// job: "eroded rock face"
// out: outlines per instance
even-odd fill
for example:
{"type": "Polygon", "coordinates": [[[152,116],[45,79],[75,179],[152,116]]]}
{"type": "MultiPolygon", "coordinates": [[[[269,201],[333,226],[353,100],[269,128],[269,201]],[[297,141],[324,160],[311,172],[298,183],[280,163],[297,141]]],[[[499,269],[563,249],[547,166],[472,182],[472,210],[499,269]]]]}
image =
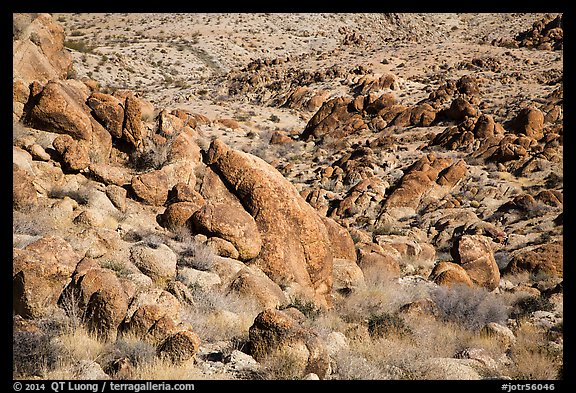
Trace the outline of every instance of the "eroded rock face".
{"type": "Polygon", "coordinates": [[[64,47],[64,28],[53,20],[52,16],[46,13],[38,14],[29,14],[13,13],[13,75],[29,83],[35,80],[44,82],[53,79],[66,79],[72,65],[72,56],[64,47]]]}
{"type": "Polygon", "coordinates": [[[13,249],[13,309],[15,313],[26,318],[34,318],[42,316],[51,311],[51,307],[55,307],[68,279],[69,279],[81,257],[73,250],[69,243],[60,237],[54,236],[45,236],[22,249],[13,249]]]}
{"type": "Polygon", "coordinates": [[[288,299],[279,286],[264,274],[261,270],[256,267],[245,266],[234,277],[228,287],[228,290],[246,297],[254,299],[260,304],[263,309],[268,308],[276,308],[288,304],[288,299]]]}
{"type": "Polygon", "coordinates": [[[462,266],[451,262],[444,261],[437,264],[432,271],[429,277],[430,280],[439,285],[445,286],[464,285],[471,287],[474,285],[467,272],[462,266]]]}
{"type": "Polygon", "coordinates": [[[287,311],[269,309],[262,312],[257,316],[249,330],[249,337],[252,356],[258,361],[262,361],[268,356],[274,354],[292,359],[302,376],[312,372],[316,374],[323,380],[328,374],[330,369],[330,361],[326,347],[313,332],[301,326],[295,318],[291,317],[287,311]]]}
{"type": "Polygon", "coordinates": [[[71,137],[68,135],[61,135],[54,139],[53,144],[56,151],[60,154],[65,168],[71,171],[79,171],[86,168],[90,165],[90,158],[87,149],[82,145],[77,142],[71,137]]]}
{"type": "Polygon", "coordinates": [[[192,358],[198,351],[201,341],[197,334],[189,330],[182,330],[171,335],[166,338],[158,345],[157,350],[158,356],[167,358],[174,363],[182,363],[192,358]]]}
{"type": "Polygon", "coordinates": [[[51,80],[36,93],[32,92],[33,97],[30,102],[31,108],[25,119],[26,122],[41,130],[68,135],[83,145],[86,150],[90,152],[91,162],[105,162],[109,158],[112,148],[112,139],[110,134],[91,116],[89,107],[85,104],[90,93],[87,87],[79,81],[73,80],[57,81],[51,80]]]}
{"type": "Polygon", "coordinates": [[[307,292],[300,295],[326,307],[331,303],[330,295],[332,288],[332,257],[328,232],[318,213],[304,201],[292,184],[274,168],[259,158],[230,148],[219,140],[215,140],[208,151],[206,163],[217,171],[225,182],[243,202],[245,209],[253,216],[262,238],[262,247],[258,256],[253,259],[253,263],[259,267],[274,281],[282,287],[289,287],[294,283],[307,292]]]}
{"type": "Polygon", "coordinates": [[[438,157],[433,153],[429,153],[413,164],[401,179],[399,184],[389,196],[385,202],[383,211],[399,208],[417,209],[423,197],[427,194],[440,186],[444,187],[444,190],[437,190],[444,194],[457,184],[456,183],[466,175],[467,171],[466,163],[462,160],[457,161],[455,164],[451,158],[438,157]]]}
{"type": "Polygon", "coordinates": [[[491,245],[491,241],[488,237],[480,235],[464,235],[456,241],[454,247],[451,251],[454,260],[463,267],[474,284],[485,288],[490,291],[497,289],[500,279],[500,272],[495,260],[491,245]]]}
{"type": "Polygon", "coordinates": [[[131,334],[141,339],[157,345],[169,336],[179,331],[180,319],[180,304],[177,298],[168,292],[158,288],[154,288],[141,291],[136,294],[130,302],[126,315],[119,330],[120,335],[131,334]]]}
{"type": "Polygon", "coordinates": [[[305,140],[313,138],[318,139],[322,139],[326,137],[338,138],[342,138],[354,132],[367,127],[363,120],[361,115],[353,111],[349,111],[349,104],[352,102],[350,97],[338,97],[325,102],[322,106],[310,120],[300,137],[305,140]]]}
{"type": "Polygon", "coordinates": [[[538,108],[532,107],[523,108],[513,120],[512,125],[515,131],[519,134],[523,134],[538,141],[544,137],[543,128],[544,130],[544,115],[538,108]]]}
{"type": "Polygon", "coordinates": [[[66,289],[61,299],[62,306],[66,309],[75,305],[69,303],[75,301],[83,314],[83,319],[89,330],[104,340],[115,341],[118,329],[124,318],[128,308],[129,297],[114,271],[101,268],[97,262],[89,258],[86,258],[77,265],[70,285],[66,289]]]}
{"type": "Polygon", "coordinates": [[[38,204],[37,192],[33,184],[33,178],[24,170],[14,163],[13,166],[13,208],[16,210],[27,210],[32,208],[38,204]]]}
{"type": "Polygon", "coordinates": [[[157,206],[163,205],[168,200],[168,191],[169,187],[168,178],[163,170],[156,170],[155,171],[133,176],[131,183],[132,189],[137,197],[147,204],[157,206]]]}
{"type": "Polygon", "coordinates": [[[87,102],[88,106],[92,109],[95,117],[106,129],[114,138],[121,138],[123,134],[124,111],[123,102],[111,95],[100,93],[92,93],[87,102]]]}
{"type": "Polygon", "coordinates": [[[260,252],[262,245],[262,239],[254,218],[246,211],[238,198],[228,190],[218,175],[207,169],[201,190],[207,202],[191,216],[191,224],[197,231],[208,236],[215,236],[231,242],[238,252],[240,260],[247,261],[257,256],[260,252]]]}
{"type": "Polygon", "coordinates": [[[176,276],[177,255],[165,244],[161,244],[154,248],[142,243],[138,243],[130,249],[131,260],[142,272],[154,280],[160,281],[164,281],[172,279],[176,276]]]}
{"type": "Polygon", "coordinates": [[[86,92],[80,90],[77,86],[55,81],[50,81],[45,86],[37,98],[37,102],[30,112],[30,119],[36,127],[52,132],[67,134],[78,140],[91,141],[92,127],[89,112],[82,106],[87,97],[86,92]]]}
{"type": "Polygon", "coordinates": [[[529,272],[534,278],[552,276],[563,277],[563,243],[548,243],[536,247],[519,250],[513,253],[511,260],[504,270],[504,274],[515,274],[523,272],[529,272]]]}

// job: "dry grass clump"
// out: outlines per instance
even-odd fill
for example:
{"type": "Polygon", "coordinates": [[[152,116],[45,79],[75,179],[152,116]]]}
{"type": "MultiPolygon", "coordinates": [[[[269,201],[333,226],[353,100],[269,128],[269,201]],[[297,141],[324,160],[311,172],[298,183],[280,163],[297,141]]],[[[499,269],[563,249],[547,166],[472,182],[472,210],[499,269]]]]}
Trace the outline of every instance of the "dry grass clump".
{"type": "Polygon", "coordinates": [[[54,338],[52,342],[53,349],[56,351],[61,362],[68,363],[75,363],[82,360],[96,361],[103,351],[105,346],[103,342],[99,340],[82,325],[74,330],[66,332],[54,338]]]}
{"type": "Polygon", "coordinates": [[[490,293],[486,290],[476,287],[472,288],[463,285],[461,286],[445,287],[441,286],[431,293],[431,297],[441,311],[441,316],[444,320],[455,322],[469,329],[475,330],[480,329],[490,322],[505,323],[509,313],[509,308],[502,298],[496,294],[490,293]]]}
{"type": "Polygon", "coordinates": [[[292,348],[285,346],[273,351],[260,362],[262,367],[259,373],[260,377],[265,380],[299,380],[303,378],[302,371],[306,366],[307,355],[299,352],[302,348],[292,348]]]}
{"type": "Polygon", "coordinates": [[[195,367],[192,361],[186,362],[179,364],[175,364],[168,360],[156,358],[153,361],[139,365],[134,370],[134,379],[137,380],[230,380],[235,378],[230,374],[214,372],[216,373],[207,374],[203,373],[199,368],[195,367]]]}
{"type": "Polygon", "coordinates": [[[369,275],[365,275],[366,286],[356,290],[348,296],[340,300],[335,306],[336,311],[345,321],[364,321],[371,315],[375,315],[381,313],[393,313],[397,311],[399,307],[416,299],[422,294],[419,288],[408,291],[395,281],[388,279],[376,278],[369,275]]]}
{"type": "Polygon", "coordinates": [[[260,310],[255,302],[232,293],[227,294],[217,289],[206,291],[193,287],[192,292],[195,304],[196,305],[185,308],[182,312],[182,319],[190,324],[195,332],[201,337],[203,341],[210,342],[225,340],[230,340],[245,341],[248,337],[248,331],[253,322],[260,310]]]}
{"type": "Polygon", "coordinates": [[[511,348],[510,356],[512,363],[507,371],[512,379],[531,380],[552,380],[562,378],[563,363],[562,350],[552,346],[548,342],[545,332],[528,323],[522,323],[515,333],[516,335],[516,344],[511,348]]]}

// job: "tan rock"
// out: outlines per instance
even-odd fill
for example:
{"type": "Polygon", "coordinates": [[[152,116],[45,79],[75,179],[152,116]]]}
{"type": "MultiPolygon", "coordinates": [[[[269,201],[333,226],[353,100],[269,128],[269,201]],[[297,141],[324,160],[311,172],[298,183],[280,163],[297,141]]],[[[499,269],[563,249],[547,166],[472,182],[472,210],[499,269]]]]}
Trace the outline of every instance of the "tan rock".
{"type": "Polygon", "coordinates": [[[451,262],[447,262],[439,262],[433,269],[428,279],[439,285],[444,286],[465,285],[473,288],[474,285],[466,270],[460,265],[451,262]]]}
{"type": "Polygon", "coordinates": [[[116,91],[113,95],[117,98],[124,101],[124,118],[122,135],[125,140],[136,149],[140,149],[146,136],[146,131],[142,124],[142,109],[140,101],[132,92],[122,91],[116,91]]]}
{"type": "MultiPolygon", "coordinates": [[[[200,148],[194,140],[194,138],[192,134],[188,132],[181,132],[171,140],[171,146],[167,158],[168,163],[184,160],[190,161],[195,166],[201,162],[201,157],[200,148]]],[[[194,188],[194,183],[190,185],[194,188]]]]}
{"type": "Polygon", "coordinates": [[[107,186],[105,191],[107,196],[115,207],[121,212],[126,212],[126,204],[127,190],[119,186],[112,184],[107,186]]]}
{"type": "Polygon", "coordinates": [[[180,322],[180,304],[174,295],[159,288],[153,288],[144,290],[136,294],[130,303],[119,333],[123,335],[128,334],[139,338],[157,345],[164,339],[178,330],[178,326],[180,322]],[[158,321],[162,321],[156,331],[151,330],[158,321]],[[165,319],[172,319],[171,323],[165,319]]]}
{"type": "Polygon", "coordinates": [[[315,293],[315,299],[311,299],[321,306],[328,307],[331,302],[330,297],[332,286],[332,257],[327,230],[318,213],[302,199],[295,187],[274,168],[257,157],[231,149],[219,140],[214,140],[207,153],[207,164],[217,169],[225,181],[239,198],[247,211],[253,216],[262,238],[262,247],[260,253],[252,262],[259,267],[274,281],[288,286],[292,283],[297,283],[300,287],[312,289],[315,293]]]}
{"type": "Polygon", "coordinates": [[[257,361],[262,362],[268,356],[274,354],[292,359],[299,375],[303,376],[309,373],[314,373],[321,379],[325,379],[330,371],[330,360],[326,347],[312,331],[304,328],[293,318],[283,311],[271,309],[267,309],[259,313],[249,331],[249,339],[251,347],[251,354],[257,361]]]}
{"type": "Polygon", "coordinates": [[[478,115],[478,111],[471,103],[467,101],[464,97],[460,96],[453,100],[450,107],[446,112],[446,115],[450,118],[459,121],[463,120],[468,117],[474,117],[478,115]]]}
{"type": "Polygon", "coordinates": [[[441,172],[438,177],[437,182],[439,185],[444,186],[451,188],[455,186],[466,174],[468,169],[466,164],[464,160],[460,159],[455,163],[441,172]]]}
{"type": "Polygon", "coordinates": [[[206,245],[214,250],[214,251],[218,256],[230,258],[235,259],[240,259],[239,253],[235,246],[230,242],[221,238],[217,237],[212,237],[207,240],[206,245]]]}
{"type": "Polygon", "coordinates": [[[194,186],[183,182],[180,182],[175,185],[170,192],[169,199],[171,203],[180,202],[193,202],[200,206],[204,204],[205,201],[201,194],[200,194],[194,190],[194,186]]]}
{"type": "Polygon", "coordinates": [[[124,113],[123,102],[111,95],[102,93],[92,93],[88,99],[87,104],[93,111],[94,116],[110,134],[112,136],[119,139],[122,138],[123,132],[124,113]]]}
{"type": "Polygon", "coordinates": [[[33,144],[28,147],[28,150],[32,156],[34,160],[49,161],[52,157],[47,153],[43,147],[36,143],[33,144]]]}
{"type": "Polygon", "coordinates": [[[346,295],[357,289],[365,287],[366,283],[365,284],[364,274],[361,268],[352,260],[335,258],[333,260],[333,291],[341,294],[346,295]]]}
{"type": "Polygon", "coordinates": [[[246,266],[239,271],[232,280],[228,287],[230,292],[236,293],[247,298],[256,300],[263,309],[270,308],[276,308],[288,304],[288,299],[280,287],[267,276],[262,271],[256,267],[246,266]]]}
{"type": "Polygon", "coordinates": [[[544,137],[543,129],[544,127],[544,114],[537,108],[531,107],[521,109],[512,122],[515,131],[518,133],[524,134],[529,137],[533,138],[538,141],[544,137]]]}
{"type": "MultiPolygon", "coordinates": [[[[88,327],[88,329],[102,339],[114,341],[116,338],[118,329],[125,316],[128,306],[129,298],[115,273],[108,269],[99,268],[95,263],[90,266],[79,268],[82,264],[81,262],[73,275],[71,286],[67,288],[67,296],[65,292],[64,299],[70,300],[71,292],[69,291],[74,291],[74,296],[76,296],[81,310],[84,316],[84,320],[88,327]]],[[[83,262],[85,266],[88,263],[83,262]]]]}
{"type": "Polygon", "coordinates": [[[218,274],[210,271],[205,271],[187,267],[178,267],[178,279],[188,287],[194,287],[198,288],[202,291],[210,291],[218,289],[221,286],[222,282],[218,274]]]}
{"type": "Polygon", "coordinates": [[[322,139],[327,136],[339,139],[343,138],[367,127],[360,114],[355,112],[350,112],[348,106],[353,100],[349,97],[337,97],[324,102],[322,106],[314,115],[308,123],[300,136],[302,140],[318,139],[322,139]]]}
{"type": "Polygon", "coordinates": [[[63,27],[54,21],[51,15],[46,13],[38,14],[29,14],[13,13],[13,20],[14,33],[13,38],[13,76],[18,77],[27,82],[35,80],[45,82],[51,79],[65,79],[72,66],[72,56],[64,47],[64,41],[65,35],[63,27]]]}
{"type": "Polygon", "coordinates": [[[130,248],[130,257],[132,261],[140,271],[154,280],[161,282],[176,278],[177,255],[165,244],[160,244],[155,249],[143,243],[138,243],[130,248]]]}
{"type": "Polygon", "coordinates": [[[168,200],[168,179],[165,173],[161,170],[157,170],[143,174],[132,176],[131,185],[135,195],[145,203],[150,205],[159,206],[163,205],[168,200]]]}
{"type": "Polygon", "coordinates": [[[221,118],[216,121],[225,127],[228,128],[235,130],[240,128],[240,125],[236,120],[228,118],[221,118]]]}
{"type": "Polygon", "coordinates": [[[193,202],[177,202],[169,205],[161,216],[161,225],[171,230],[174,230],[181,227],[187,227],[189,224],[189,220],[202,206],[197,203],[193,202]]]}
{"type": "Polygon", "coordinates": [[[554,276],[563,277],[563,266],[564,262],[563,255],[563,243],[548,243],[534,247],[526,248],[518,250],[512,253],[510,262],[503,271],[504,275],[517,274],[523,272],[529,272],[534,279],[539,277],[554,276]]]}
{"type": "Polygon", "coordinates": [[[476,138],[485,138],[494,136],[496,128],[496,124],[492,116],[487,114],[482,114],[478,119],[474,128],[473,133],[476,138]]]}
{"type": "Polygon", "coordinates": [[[70,135],[77,140],[91,141],[92,135],[92,128],[91,117],[83,104],[85,100],[83,93],[77,89],[74,85],[66,84],[61,82],[49,81],[39,95],[37,103],[31,110],[30,114],[31,120],[36,127],[47,131],[70,135]]]}
{"type": "Polygon", "coordinates": [[[53,143],[54,149],[61,155],[65,169],[72,171],[79,171],[87,168],[90,164],[90,159],[88,151],[84,146],[77,142],[69,135],[60,135],[54,139],[53,143]]]}
{"type": "Polygon", "coordinates": [[[12,201],[14,210],[22,211],[26,211],[38,205],[37,191],[36,190],[33,183],[33,179],[27,172],[20,168],[17,164],[13,164],[13,199],[12,201]]]}
{"type": "Polygon", "coordinates": [[[191,216],[191,222],[193,226],[198,232],[211,236],[216,236],[231,242],[238,251],[239,258],[244,261],[249,260],[257,256],[260,252],[262,245],[262,241],[260,233],[252,216],[245,211],[242,207],[232,204],[212,204],[210,200],[191,216]]]}
{"type": "Polygon", "coordinates": [[[162,358],[167,358],[174,363],[181,363],[187,361],[195,356],[200,346],[201,342],[197,334],[189,330],[184,330],[173,334],[164,339],[157,347],[157,355],[162,358]]]}
{"type": "Polygon", "coordinates": [[[485,288],[490,291],[494,290],[498,287],[500,279],[500,272],[492,250],[490,238],[480,235],[464,235],[456,241],[451,253],[455,262],[459,264],[463,267],[474,284],[485,288]]]}
{"type": "Polygon", "coordinates": [[[289,137],[283,133],[279,131],[274,131],[276,132],[273,132],[270,140],[270,144],[274,145],[283,144],[287,144],[295,142],[289,137]]]}
{"type": "Polygon", "coordinates": [[[388,279],[400,276],[400,267],[399,263],[400,255],[392,246],[386,245],[380,245],[373,243],[357,243],[358,257],[358,265],[362,270],[366,277],[370,276],[379,279],[388,279]]]}
{"type": "Polygon", "coordinates": [[[35,318],[43,316],[47,313],[51,312],[51,308],[56,306],[58,299],[80,258],[69,244],[64,239],[54,236],[45,236],[22,249],[13,249],[13,310],[15,314],[28,318],[35,318]]]}
{"type": "Polygon", "coordinates": [[[329,217],[322,217],[322,220],[328,232],[329,239],[331,246],[331,251],[334,258],[346,259],[355,262],[356,260],[356,250],[354,242],[348,230],[329,217]]]}

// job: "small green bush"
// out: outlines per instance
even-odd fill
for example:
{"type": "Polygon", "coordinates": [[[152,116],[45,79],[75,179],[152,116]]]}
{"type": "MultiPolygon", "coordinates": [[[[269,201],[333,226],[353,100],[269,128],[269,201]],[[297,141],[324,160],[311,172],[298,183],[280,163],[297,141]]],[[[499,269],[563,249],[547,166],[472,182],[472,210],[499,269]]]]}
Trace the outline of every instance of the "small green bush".
{"type": "Polygon", "coordinates": [[[69,40],[64,41],[64,46],[69,49],[84,53],[91,53],[95,50],[95,46],[88,45],[86,42],[78,40],[73,41],[69,40]]]}
{"type": "Polygon", "coordinates": [[[527,317],[532,313],[536,311],[553,311],[554,306],[547,297],[540,296],[526,296],[528,297],[523,297],[514,302],[513,307],[511,314],[511,318],[520,319],[527,317]]]}
{"type": "Polygon", "coordinates": [[[392,336],[399,337],[407,337],[412,335],[413,333],[409,326],[405,322],[403,318],[396,314],[390,313],[383,313],[371,315],[368,321],[368,330],[371,337],[388,337],[392,336]]]}

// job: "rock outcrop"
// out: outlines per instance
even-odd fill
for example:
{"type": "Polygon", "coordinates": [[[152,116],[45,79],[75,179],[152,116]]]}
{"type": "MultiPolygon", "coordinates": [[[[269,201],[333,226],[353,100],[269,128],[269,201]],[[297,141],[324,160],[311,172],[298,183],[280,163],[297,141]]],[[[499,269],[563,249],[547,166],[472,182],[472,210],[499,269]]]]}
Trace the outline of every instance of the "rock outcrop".
{"type": "Polygon", "coordinates": [[[242,201],[246,211],[252,215],[262,237],[262,247],[260,252],[251,262],[261,268],[274,282],[285,288],[296,286],[295,293],[326,307],[331,304],[332,276],[332,257],[328,232],[321,218],[312,207],[305,202],[294,187],[274,168],[259,158],[230,148],[218,139],[211,144],[207,154],[206,164],[213,168],[242,201]]]}

